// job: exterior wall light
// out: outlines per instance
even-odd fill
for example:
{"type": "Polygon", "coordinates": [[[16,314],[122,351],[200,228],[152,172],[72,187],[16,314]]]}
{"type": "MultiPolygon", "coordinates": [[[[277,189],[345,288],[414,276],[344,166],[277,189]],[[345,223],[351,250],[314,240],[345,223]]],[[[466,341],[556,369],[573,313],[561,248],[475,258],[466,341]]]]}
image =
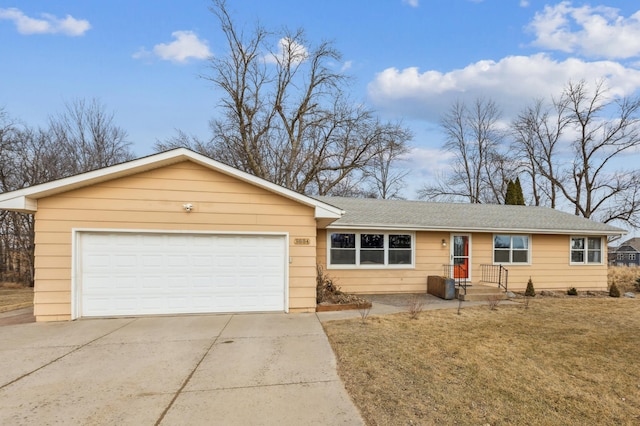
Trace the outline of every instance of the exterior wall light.
{"type": "Polygon", "coordinates": [[[185,203],[187,204],[183,204],[183,209],[188,213],[192,211],[193,207],[194,206],[190,203],[185,203]]]}
{"type": "Polygon", "coordinates": [[[446,240],[443,238],[441,242],[442,246],[442,247],[446,247],[447,245],[446,240]]]}

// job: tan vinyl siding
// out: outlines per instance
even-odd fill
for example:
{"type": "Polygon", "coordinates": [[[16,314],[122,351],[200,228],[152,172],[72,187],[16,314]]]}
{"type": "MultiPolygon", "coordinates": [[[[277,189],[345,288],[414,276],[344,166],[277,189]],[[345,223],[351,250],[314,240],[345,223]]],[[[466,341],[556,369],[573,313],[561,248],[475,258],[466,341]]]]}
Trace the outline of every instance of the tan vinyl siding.
{"type": "MultiPolygon", "coordinates": [[[[603,242],[602,264],[570,265],[570,235],[535,235],[530,235],[531,255],[530,265],[505,264],[504,266],[509,272],[509,288],[515,291],[523,291],[525,288],[530,277],[536,290],[566,290],[572,287],[581,290],[607,290],[606,238],[603,242]]],[[[474,283],[480,279],[480,264],[485,263],[492,264],[493,234],[473,234],[474,274],[474,283]]]]}
{"type": "Polygon", "coordinates": [[[72,229],[114,229],[261,233],[265,232],[289,233],[289,270],[289,307],[292,311],[311,310],[315,309],[315,259],[316,225],[312,208],[189,161],[71,191],[39,200],[36,215],[36,259],[35,315],[39,321],[69,319],[71,312],[72,229]],[[294,238],[306,238],[310,240],[310,246],[294,245],[294,238]],[[185,203],[193,203],[193,211],[187,214],[181,206],[185,203]]]}
{"type": "MultiPolygon", "coordinates": [[[[570,235],[530,235],[531,255],[531,265],[504,265],[509,271],[509,289],[516,291],[523,291],[530,276],[536,290],[564,290],[574,287],[580,290],[607,290],[607,266],[604,260],[602,264],[578,265],[570,265],[570,235]]],[[[425,292],[428,275],[443,275],[443,265],[450,264],[450,232],[416,232],[416,260],[415,269],[368,269],[364,268],[350,269],[327,269],[327,273],[337,281],[339,287],[345,292],[366,293],[425,292]],[[447,247],[442,247],[442,238],[447,242],[447,247]]],[[[479,283],[481,279],[481,264],[493,264],[493,233],[471,233],[471,259],[472,265],[471,278],[473,283],[479,283]]],[[[318,263],[327,266],[327,230],[318,230],[318,263]]],[[[606,260],[606,241],[604,239],[602,257],[606,260]]]]}
{"type": "Polygon", "coordinates": [[[570,265],[570,240],[571,236],[535,235],[532,239],[532,264],[530,268],[509,266],[509,282],[512,283],[514,289],[525,289],[530,276],[536,290],[566,290],[572,287],[581,290],[607,290],[607,268],[606,237],[603,241],[602,250],[602,264],[570,265]]]}

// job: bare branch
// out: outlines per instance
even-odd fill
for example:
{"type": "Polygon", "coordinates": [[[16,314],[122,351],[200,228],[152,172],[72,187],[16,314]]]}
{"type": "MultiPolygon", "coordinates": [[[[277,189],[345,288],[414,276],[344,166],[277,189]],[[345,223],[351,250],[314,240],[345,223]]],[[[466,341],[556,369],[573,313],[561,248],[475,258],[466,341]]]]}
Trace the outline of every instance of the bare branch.
{"type": "Polygon", "coordinates": [[[501,114],[494,100],[476,99],[470,108],[462,101],[455,102],[441,120],[441,126],[446,136],[444,148],[456,156],[450,172],[441,180],[434,185],[426,186],[417,192],[421,198],[450,200],[451,198],[464,199],[471,203],[503,203],[506,187],[506,183],[513,172],[513,162],[502,149],[504,135],[498,125],[501,114]]]}
{"type": "Polygon", "coordinates": [[[227,164],[301,193],[327,194],[336,192],[367,193],[363,188],[377,178],[375,157],[385,153],[392,164],[408,142],[408,131],[397,125],[379,122],[372,111],[350,102],[346,94],[349,77],[336,69],[335,64],[341,60],[341,55],[329,41],[314,45],[307,40],[303,30],[270,32],[258,24],[247,34],[234,23],[224,0],[214,0],[211,9],[217,18],[227,43],[228,53],[210,58],[209,73],[203,76],[224,93],[219,103],[220,115],[211,121],[212,137],[210,141],[201,141],[179,132],[176,137],[156,144],[156,150],[174,146],[188,146],[227,164]]]}
{"type": "Polygon", "coordinates": [[[584,81],[568,83],[559,100],[554,101],[552,108],[543,109],[540,102],[524,110],[513,123],[516,150],[527,158],[526,169],[537,189],[548,196],[552,207],[556,207],[561,197],[573,207],[575,214],[588,218],[596,218],[604,222],[617,221],[633,225],[638,223],[638,171],[628,172],[621,170],[616,171],[613,163],[628,151],[637,150],[640,146],[640,98],[610,99],[604,81],[597,81],[591,90],[584,81]],[[573,153],[568,159],[563,150],[573,153]],[[562,163],[570,165],[561,168],[562,163]]]}

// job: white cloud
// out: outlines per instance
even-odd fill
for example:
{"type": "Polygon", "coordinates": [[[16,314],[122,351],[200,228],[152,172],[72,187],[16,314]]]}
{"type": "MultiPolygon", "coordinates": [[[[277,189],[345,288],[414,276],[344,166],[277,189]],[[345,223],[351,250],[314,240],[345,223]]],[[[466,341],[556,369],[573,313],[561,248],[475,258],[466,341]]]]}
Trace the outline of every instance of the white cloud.
{"type": "Polygon", "coordinates": [[[42,19],[31,18],[26,15],[20,10],[16,8],[10,8],[4,9],[0,8],[0,19],[9,20],[13,21],[18,32],[25,35],[40,34],[63,34],[69,36],[81,36],[91,28],[89,21],[76,19],[69,15],[64,18],[58,18],[53,15],[45,13],[41,14],[42,19]]]}
{"type": "Polygon", "coordinates": [[[607,61],[586,62],[579,59],[571,58],[558,62],[543,53],[530,56],[511,56],[498,61],[485,60],[473,63],[462,69],[457,69],[446,73],[430,70],[421,73],[417,67],[403,69],[389,68],[379,73],[368,87],[369,96],[378,108],[406,117],[413,117],[432,121],[436,120],[458,99],[472,100],[479,97],[488,97],[495,100],[504,110],[505,116],[512,116],[534,99],[542,97],[559,96],[568,81],[577,81],[583,79],[589,83],[604,78],[610,89],[611,95],[619,96],[628,95],[640,88],[640,70],[625,67],[617,62],[607,61]]]}
{"type": "Polygon", "coordinates": [[[618,9],[604,6],[591,7],[587,5],[574,8],[569,1],[564,1],[552,6],[546,5],[542,12],[537,12],[527,28],[535,34],[534,46],[572,53],[581,54],[587,57],[615,59],[613,58],[632,58],[640,55],[640,10],[627,18],[621,16],[618,9]]]}
{"type": "Polygon", "coordinates": [[[353,61],[349,60],[347,62],[346,60],[340,69],[341,72],[345,72],[352,68],[353,64],[353,61]]]}
{"type": "Polygon", "coordinates": [[[524,8],[529,6],[530,4],[528,0],[520,0],[520,7],[523,7],[524,8]]]}
{"type": "Polygon", "coordinates": [[[153,53],[147,50],[143,47],[142,47],[131,56],[135,59],[149,59],[153,57],[153,53]]]}
{"type": "Polygon", "coordinates": [[[414,178],[420,182],[434,178],[450,169],[450,161],[455,155],[447,150],[440,149],[417,147],[412,147],[409,152],[401,158],[403,165],[408,169],[413,171],[414,178]]]}
{"type": "Polygon", "coordinates": [[[197,59],[205,59],[211,56],[207,42],[199,39],[195,33],[191,31],[176,31],[171,34],[176,40],[167,44],[162,43],[154,46],[153,50],[154,54],[164,60],[168,60],[174,62],[185,62],[192,58],[197,59]]]}
{"type": "Polygon", "coordinates": [[[133,58],[138,59],[150,58],[155,56],[163,60],[179,63],[185,63],[191,59],[196,59],[200,60],[205,59],[211,56],[207,41],[199,39],[197,35],[191,31],[176,31],[171,34],[176,40],[170,43],[161,43],[154,46],[152,51],[148,51],[143,47],[137,52],[132,55],[133,58]]]}
{"type": "Polygon", "coordinates": [[[306,47],[289,38],[285,37],[280,39],[278,43],[278,52],[269,54],[265,56],[265,61],[268,63],[277,63],[278,61],[282,61],[286,62],[289,57],[292,63],[300,63],[305,61],[309,55],[306,47]]]}
{"type": "Polygon", "coordinates": [[[419,0],[402,0],[402,3],[410,6],[415,8],[419,7],[419,0]]]}
{"type": "Polygon", "coordinates": [[[404,179],[405,185],[401,194],[409,199],[414,199],[418,190],[426,183],[432,183],[449,172],[454,155],[450,152],[441,149],[420,147],[413,146],[408,153],[400,159],[403,170],[408,172],[404,179]]]}

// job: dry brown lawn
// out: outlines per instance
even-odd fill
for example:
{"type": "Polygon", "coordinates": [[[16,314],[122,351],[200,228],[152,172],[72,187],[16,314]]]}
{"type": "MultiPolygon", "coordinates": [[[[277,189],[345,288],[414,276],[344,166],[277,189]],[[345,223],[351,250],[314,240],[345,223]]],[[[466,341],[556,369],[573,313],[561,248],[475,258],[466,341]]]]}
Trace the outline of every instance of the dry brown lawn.
{"type": "Polygon", "coordinates": [[[474,425],[636,425],[640,424],[640,300],[620,298],[541,298],[537,296],[528,305],[501,305],[493,312],[486,306],[462,308],[460,316],[452,309],[423,311],[416,320],[411,320],[408,313],[368,318],[365,324],[359,319],[326,322],[324,326],[338,359],[339,373],[368,425],[434,425],[451,424],[474,425]]]}
{"type": "Polygon", "coordinates": [[[28,307],[33,304],[33,288],[29,287],[24,287],[17,285],[12,285],[3,283],[0,286],[0,312],[4,312],[17,309],[28,307]]]}

